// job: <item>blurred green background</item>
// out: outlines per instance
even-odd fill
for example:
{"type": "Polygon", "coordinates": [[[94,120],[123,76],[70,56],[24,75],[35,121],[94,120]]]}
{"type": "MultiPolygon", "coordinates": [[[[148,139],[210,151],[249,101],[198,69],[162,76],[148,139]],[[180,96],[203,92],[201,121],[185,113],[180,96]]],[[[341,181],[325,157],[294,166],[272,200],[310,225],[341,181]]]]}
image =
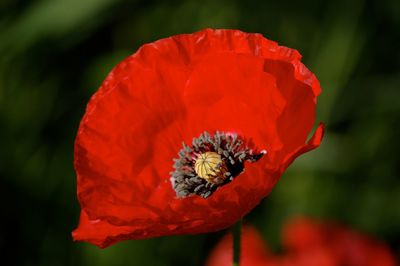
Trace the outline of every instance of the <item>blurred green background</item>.
{"type": "Polygon", "coordinates": [[[76,182],[73,167],[73,141],[87,102],[116,63],[135,51],[142,44],[175,34],[193,32],[205,27],[236,28],[249,32],[259,32],[283,45],[296,48],[303,54],[305,63],[318,77],[324,90],[318,102],[318,120],[327,123],[327,134],[321,147],[297,160],[284,175],[269,197],[262,202],[245,220],[257,226],[274,250],[279,251],[279,232],[283,221],[295,214],[302,214],[339,221],[384,240],[399,254],[400,246],[400,37],[400,0],[369,1],[356,0],[320,1],[315,0],[295,1],[185,1],[51,0],[0,0],[0,198],[1,202],[0,243],[2,261],[9,265],[202,265],[207,254],[223,232],[203,235],[166,237],[137,241],[125,241],[103,250],[85,243],[73,243],[69,232],[77,226],[79,207],[75,193],[76,182]]]}

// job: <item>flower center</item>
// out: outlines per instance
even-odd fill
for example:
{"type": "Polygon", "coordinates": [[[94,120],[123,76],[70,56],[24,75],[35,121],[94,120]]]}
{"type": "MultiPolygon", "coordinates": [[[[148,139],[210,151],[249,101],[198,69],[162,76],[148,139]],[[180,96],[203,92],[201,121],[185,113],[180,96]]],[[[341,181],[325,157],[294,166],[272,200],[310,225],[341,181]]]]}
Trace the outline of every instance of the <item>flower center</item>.
{"type": "Polygon", "coordinates": [[[178,152],[179,158],[174,159],[174,165],[175,171],[171,172],[171,183],[178,197],[185,197],[193,195],[198,195],[204,198],[208,197],[220,187],[230,182],[244,171],[244,161],[256,162],[266,153],[265,151],[255,152],[246,145],[244,140],[235,134],[228,134],[218,131],[212,136],[206,131],[198,137],[193,139],[192,146],[188,146],[183,142],[183,148],[178,152]]]}
{"type": "Polygon", "coordinates": [[[195,162],[195,171],[197,175],[201,178],[205,179],[207,182],[215,184],[221,184],[226,178],[225,174],[228,170],[225,164],[218,153],[214,152],[207,152],[200,154],[197,158],[195,162]]]}

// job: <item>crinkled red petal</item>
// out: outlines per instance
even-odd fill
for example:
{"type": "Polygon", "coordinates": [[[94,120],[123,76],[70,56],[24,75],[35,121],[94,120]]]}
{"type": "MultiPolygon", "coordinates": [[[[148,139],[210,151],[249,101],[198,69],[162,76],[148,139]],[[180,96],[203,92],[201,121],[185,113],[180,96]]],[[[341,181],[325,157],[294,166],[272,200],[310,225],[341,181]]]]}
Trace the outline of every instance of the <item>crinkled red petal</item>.
{"type": "Polygon", "coordinates": [[[74,239],[87,241],[103,247],[119,240],[144,238],[164,235],[207,232],[220,230],[229,226],[252,209],[269,193],[287,166],[299,155],[318,146],[322,138],[322,127],[318,128],[313,138],[306,144],[306,140],[314,123],[316,98],[320,92],[319,84],[315,77],[300,61],[301,55],[295,50],[280,46],[258,34],[249,34],[235,30],[215,30],[207,29],[193,34],[178,35],[142,46],[137,52],[120,63],[109,75],[89,103],[75,140],[75,166],[78,182],[78,196],[82,210],[80,226],[74,232],[74,239]],[[190,144],[193,138],[206,131],[213,133],[217,130],[235,132],[253,141],[255,148],[268,150],[268,154],[256,163],[246,165],[246,172],[227,185],[220,188],[209,198],[205,199],[195,196],[177,200],[169,180],[173,161],[184,142],[190,144]]]}

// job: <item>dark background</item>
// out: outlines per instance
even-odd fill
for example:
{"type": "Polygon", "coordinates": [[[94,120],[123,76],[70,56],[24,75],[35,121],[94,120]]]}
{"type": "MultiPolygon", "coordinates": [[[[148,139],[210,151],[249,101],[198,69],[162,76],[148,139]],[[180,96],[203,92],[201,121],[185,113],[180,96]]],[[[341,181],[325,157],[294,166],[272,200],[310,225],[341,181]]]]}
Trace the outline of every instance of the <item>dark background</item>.
{"type": "Polygon", "coordinates": [[[73,243],[69,232],[77,226],[79,207],[75,193],[76,182],[73,167],[73,141],[88,100],[114,65],[137,49],[142,44],[175,34],[193,32],[205,27],[224,28],[236,28],[249,32],[259,32],[283,45],[298,49],[304,57],[304,62],[319,78],[323,91],[318,103],[318,121],[325,121],[328,131],[320,148],[300,158],[289,168],[271,194],[245,219],[258,227],[273,250],[280,251],[279,234],[282,223],[290,216],[300,214],[339,221],[387,242],[398,255],[400,250],[400,155],[400,0],[369,1],[311,1],[215,1],[210,0],[192,1],[40,0],[0,0],[0,201],[1,206],[0,233],[1,260],[4,265],[202,265],[207,254],[223,232],[204,235],[167,237],[137,241],[125,241],[103,250],[86,243],[73,243]]]}

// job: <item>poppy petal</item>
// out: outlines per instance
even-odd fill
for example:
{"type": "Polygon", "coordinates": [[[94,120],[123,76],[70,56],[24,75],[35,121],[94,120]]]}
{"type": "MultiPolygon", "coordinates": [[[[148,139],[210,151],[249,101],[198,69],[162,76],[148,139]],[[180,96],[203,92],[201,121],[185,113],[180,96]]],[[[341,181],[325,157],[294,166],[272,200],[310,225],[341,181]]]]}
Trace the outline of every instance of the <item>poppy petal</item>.
{"type": "Polygon", "coordinates": [[[320,123],[312,136],[309,141],[305,144],[301,146],[294,151],[288,154],[285,159],[283,165],[284,169],[283,170],[287,168],[297,157],[318,147],[319,147],[323,138],[325,129],[325,125],[322,123],[320,123]]]}

